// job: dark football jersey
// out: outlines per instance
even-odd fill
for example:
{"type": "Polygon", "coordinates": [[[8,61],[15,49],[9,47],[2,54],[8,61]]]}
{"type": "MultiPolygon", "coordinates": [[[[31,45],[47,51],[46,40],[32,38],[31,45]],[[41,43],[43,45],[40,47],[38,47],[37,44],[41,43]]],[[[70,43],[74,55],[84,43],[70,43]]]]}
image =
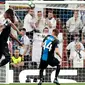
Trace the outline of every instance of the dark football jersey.
{"type": "Polygon", "coordinates": [[[46,37],[45,38],[43,41],[44,45],[43,43],[42,52],[41,59],[45,61],[52,59],[53,59],[54,55],[55,48],[58,48],[58,44],[59,42],[54,36],[50,35],[49,35],[46,37]]]}

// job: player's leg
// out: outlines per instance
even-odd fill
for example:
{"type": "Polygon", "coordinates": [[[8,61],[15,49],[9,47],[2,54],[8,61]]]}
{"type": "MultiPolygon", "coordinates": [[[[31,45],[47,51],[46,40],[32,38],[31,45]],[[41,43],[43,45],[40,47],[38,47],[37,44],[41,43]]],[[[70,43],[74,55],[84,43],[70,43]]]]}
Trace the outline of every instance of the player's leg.
{"type": "Polygon", "coordinates": [[[43,84],[42,83],[43,78],[43,74],[44,68],[45,70],[48,65],[46,61],[41,60],[39,67],[40,70],[39,75],[39,80],[40,80],[38,84],[39,85],[43,84]]]}
{"type": "Polygon", "coordinates": [[[7,57],[3,59],[0,63],[0,67],[6,65],[10,60],[10,56],[5,56],[7,57]]]}
{"type": "Polygon", "coordinates": [[[10,25],[6,26],[5,27],[1,33],[0,36],[0,59],[2,56],[2,54],[6,44],[7,44],[7,42],[10,32],[10,25]]]}
{"type": "Polygon", "coordinates": [[[57,78],[59,74],[60,70],[60,65],[57,65],[55,76],[54,83],[57,83],[55,84],[60,85],[57,78]]]}
{"type": "Polygon", "coordinates": [[[55,83],[58,85],[60,85],[57,78],[59,74],[60,70],[60,61],[59,63],[58,59],[55,58],[48,63],[52,66],[57,66],[56,69],[54,82],[55,83]]]}
{"type": "Polygon", "coordinates": [[[39,81],[38,85],[41,85],[43,80],[43,73],[44,69],[40,69],[39,76],[39,81]]]}
{"type": "Polygon", "coordinates": [[[6,25],[8,26],[4,26],[4,28],[0,36],[0,42],[1,40],[0,45],[0,58],[1,60],[3,54],[5,56],[5,60],[4,58],[0,63],[0,66],[2,66],[6,64],[10,61],[10,57],[8,49],[7,42],[10,32],[10,27],[11,29],[10,25],[6,25]]]}
{"type": "Polygon", "coordinates": [[[0,60],[2,57],[2,52],[0,52],[0,60]]]}
{"type": "Polygon", "coordinates": [[[3,61],[0,62],[0,67],[6,65],[9,61],[10,63],[10,56],[8,48],[8,46],[5,46],[3,53],[3,54],[5,58],[1,60],[3,61]]]}

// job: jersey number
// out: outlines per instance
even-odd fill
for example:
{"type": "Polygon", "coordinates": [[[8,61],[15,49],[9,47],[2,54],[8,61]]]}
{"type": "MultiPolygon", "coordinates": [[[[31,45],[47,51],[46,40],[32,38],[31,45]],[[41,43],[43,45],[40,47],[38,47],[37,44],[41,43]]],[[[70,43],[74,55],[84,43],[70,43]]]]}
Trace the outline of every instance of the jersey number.
{"type": "Polygon", "coordinates": [[[47,41],[45,41],[43,47],[45,51],[46,47],[50,52],[52,48],[52,42],[49,42],[47,45],[47,41]]]}

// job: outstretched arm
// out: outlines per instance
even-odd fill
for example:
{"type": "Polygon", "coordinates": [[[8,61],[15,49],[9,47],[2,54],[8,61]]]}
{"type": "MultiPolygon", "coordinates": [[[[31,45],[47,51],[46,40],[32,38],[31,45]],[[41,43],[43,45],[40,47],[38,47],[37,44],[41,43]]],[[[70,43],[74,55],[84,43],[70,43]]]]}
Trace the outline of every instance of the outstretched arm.
{"type": "Polygon", "coordinates": [[[12,23],[10,19],[6,19],[4,22],[4,24],[6,27],[9,23],[13,29],[17,31],[18,34],[22,34],[21,33],[15,25],[16,24],[12,23]]]}
{"type": "Polygon", "coordinates": [[[10,23],[12,28],[17,31],[18,34],[21,34],[17,27],[13,24],[15,23],[10,22],[12,23],[10,23]]]}
{"type": "Polygon", "coordinates": [[[57,55],[61,58],[62,58],[59,52],[59,49],[57,48],[55,48],[55,51],[57,55]]]}
{"type": "Polygon", "coordinates": [[[20,44],[18,45],[22,45],[20,41],[11,34],[10,33],[10,37],[15,40],[20,44]]]}

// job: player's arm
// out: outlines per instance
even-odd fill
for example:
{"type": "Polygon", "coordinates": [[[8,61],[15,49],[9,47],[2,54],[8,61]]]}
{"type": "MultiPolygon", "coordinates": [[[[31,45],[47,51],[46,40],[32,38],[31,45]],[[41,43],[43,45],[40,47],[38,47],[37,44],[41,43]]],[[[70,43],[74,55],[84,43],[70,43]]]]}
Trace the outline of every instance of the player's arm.
{"type": "Polygon", "coordinates": [[[21,34],[17,27],[13,24],[15,23],[10,22],[12,23],[10,23],[12,28],[17,31],[18,34],[21,34]]]}
{"type": "Polygon", "coordinates": [[[17,31],[18,34],[22,34],[21,33],[15,25],[16,24],[12,23],[10,19],[6,19],[4,22],[4,24],[5,26],[10,25],[11,25],[12,28],[17,31]]]}
{"type": "Polygon", "coordinates": [[[10,37],[15,40],[20,44],[18,45],[22,45],[20,41],[11,34],[10,33],[10,37]]]}
{"type": "Polygon", "coordinates": [[[55,49],[56,54],[61,58],[62,58],[59,52],[59,48],[57,46],[55,49]]]}
{"type": "Polygon", "coordinates": [[[42,41],[41,46],[42,47],[43,47],[44,43],[42,41]]]}
{"type": "Polygon", "coordinates": [[[58,46],[59,42],[59,40],[56,40],[55,43],[55,53],[61,58],[62,58],[60,54],[58,46]]]}
{"type": "Polygon", "coordinates": [[[5,25],[1,25],[0,23],[0,32],[3,30],[4,26],[5,25]]]}

